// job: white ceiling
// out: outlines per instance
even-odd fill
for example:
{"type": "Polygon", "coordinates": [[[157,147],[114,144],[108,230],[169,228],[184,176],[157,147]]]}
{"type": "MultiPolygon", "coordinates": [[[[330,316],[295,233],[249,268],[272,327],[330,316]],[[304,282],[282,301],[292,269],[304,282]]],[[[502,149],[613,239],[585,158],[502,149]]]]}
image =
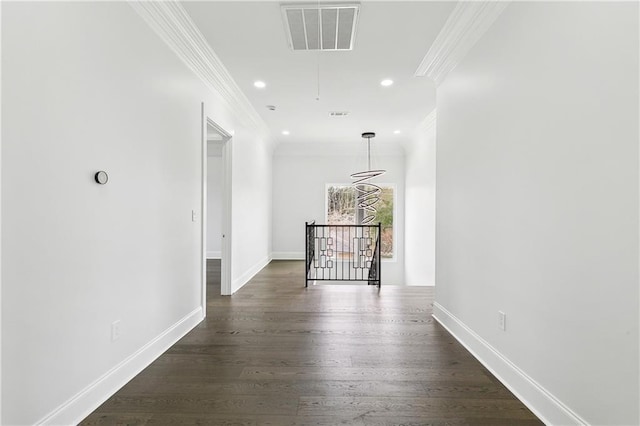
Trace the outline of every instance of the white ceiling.
{"type": "Polygon", "coordinates": [[[263,119],[277,142],[308,143],[341,143],[360,140],[360,134],[365,131],[377,132],[376,143],[404,143],[415,128],[435,107],[435,85],[426,77],[415,77],[414,73],[454,7],[456,2],[409,1],[361,2],[353,51],[343,52],[292,51],[288,45],[279,2],[263,1],[259,2],[218,1],[214,2],[186,2],[182,4],[229,72],[263,119]],[[342,118],[329,118],[329,111],[349,111],[349,116],[342,118]],[[254,80],[263,80],[267,85],[265,89],[258,89],[253,86],[254,80]],[[389,87],[381,87],[380,80],[392,78],[395,83],[389,87]],[[320,99],[316,101],[318,89],[318,63],[320,71],[320,99]],[[276,111],[269,111],[265,105],[276,105],[276,111]],[[289,136],[281,135],[283,130],[291,131],[289,136]],[[400,135],[393,134],[396,129],[402,131],[400,135]]]}

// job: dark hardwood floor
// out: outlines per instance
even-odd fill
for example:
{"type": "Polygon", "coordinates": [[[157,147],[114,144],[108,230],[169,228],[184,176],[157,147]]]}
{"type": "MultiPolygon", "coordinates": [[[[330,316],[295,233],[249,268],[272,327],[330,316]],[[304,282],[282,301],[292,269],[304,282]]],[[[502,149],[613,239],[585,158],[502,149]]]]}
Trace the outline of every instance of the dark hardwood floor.
{"type": "Polygon", "coordinates": [[[230,425],[483,425],[499,426],[536,425],[543,424],[431,317],[434,288],[416,287],[382,287],[381,291],[367,285],[319,285],[304,289],[304,267],[301,261],[274,261],[232,297],[220,297],[220,261],[208,261],[208,313],[204,321],[84,420],[81,425],[169,424],[230,425]]]}

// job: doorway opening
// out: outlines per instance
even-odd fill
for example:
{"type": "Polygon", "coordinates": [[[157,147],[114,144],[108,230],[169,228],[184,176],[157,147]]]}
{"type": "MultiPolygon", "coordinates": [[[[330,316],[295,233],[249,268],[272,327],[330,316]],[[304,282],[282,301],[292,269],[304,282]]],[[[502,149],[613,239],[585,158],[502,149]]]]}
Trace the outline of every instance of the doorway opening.
{"type": "Polygon", "coordinates": [[[203,211],[202,215],[203,269],[203,307],[206,307],[206,295],[208,290],[214,294],[231,295],[231,229],[230,224],[231,202],[231,135],[207,117],[205,138],[203,138],[203,182],[202,201],[203,211]]]}

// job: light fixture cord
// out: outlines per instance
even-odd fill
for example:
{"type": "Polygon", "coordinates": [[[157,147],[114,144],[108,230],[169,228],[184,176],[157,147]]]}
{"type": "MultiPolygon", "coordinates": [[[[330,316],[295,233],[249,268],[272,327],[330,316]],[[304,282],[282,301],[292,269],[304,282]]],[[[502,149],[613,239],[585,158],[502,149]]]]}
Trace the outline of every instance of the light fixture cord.
{"type": "Polygon", "coordinates": [[[318,41],[317,64],[317,95],[316,100],[319,101],[320,99],[320,57],[322,40],[321,39],[321,17],[320,0],[317,1],[318,17],[318,41]]]}
{"type": "Polygon", "coordinates": [[[318,51],[317,70],[317,95],[316,100],[319,101],[320,99],[320,52],[318,51]]]}

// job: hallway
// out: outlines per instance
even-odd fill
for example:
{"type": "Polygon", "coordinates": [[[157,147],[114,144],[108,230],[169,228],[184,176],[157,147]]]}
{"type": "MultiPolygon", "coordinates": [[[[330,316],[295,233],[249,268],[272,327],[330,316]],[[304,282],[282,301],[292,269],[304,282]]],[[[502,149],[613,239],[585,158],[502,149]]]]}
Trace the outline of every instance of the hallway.
{"type": "Polygon", "coordinates": [[[130,424],[285,425],[493,425],[537,425],[542,423],[485,369],[430,316],[434,287],[382,287],[380,293],[375,287],[326,285],[304,288],[302,261],[273,261],[232,297],[219,297],[219,261],[208,260],[208,312],[205,320],[81,423],[85,425],[130,424]]]}

